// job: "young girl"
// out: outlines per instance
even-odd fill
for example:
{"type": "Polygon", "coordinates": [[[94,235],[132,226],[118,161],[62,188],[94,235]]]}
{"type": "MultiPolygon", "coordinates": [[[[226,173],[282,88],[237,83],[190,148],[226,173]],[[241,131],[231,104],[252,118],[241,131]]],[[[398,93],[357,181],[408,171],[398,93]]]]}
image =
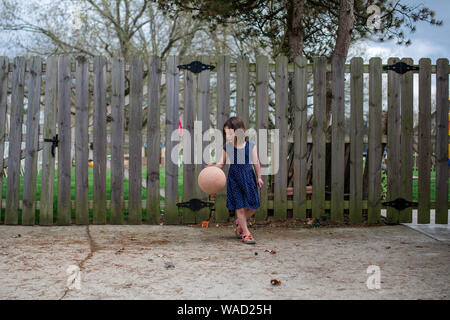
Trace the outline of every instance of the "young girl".
{"type": "Polygon", "coordinates": [[[246,137],[244,141],[238,141],[237,130],[241,128],[243,134],[245,131],[244,122],[238,117],[231,117],[225,123],[223,127],[224,144],[221,158],[215,166],[221,168],[225,165],[227,157],[227,151],[232,158],[227,179],[227,198],[226,205],[229,210],[236,210],[238,219],[235,222],[236,230],[236,234],[245,244],[255,244],[256,242],[249,230],[247,226],[247,221],[255,212],[260,206],[258,187],[261,188],[263,184],[263,180],[261,179],[260,164],[257,154],[257,149],[255,143],[246,137]],[[253,171],[254,166],[255,172],[253,171]]]}

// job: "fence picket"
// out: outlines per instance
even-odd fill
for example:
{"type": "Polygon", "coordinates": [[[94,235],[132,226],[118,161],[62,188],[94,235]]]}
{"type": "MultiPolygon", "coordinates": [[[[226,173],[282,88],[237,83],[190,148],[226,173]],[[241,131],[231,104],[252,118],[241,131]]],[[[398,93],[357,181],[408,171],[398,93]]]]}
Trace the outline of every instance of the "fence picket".
{"type": "Polygon", "coordinates": [[[362,220],[362,183],[363,165],[362,161],[363,151],[363,68],[362,70],[363,62],[362,58],[352,58],[351,63],[351,104],[350,127],[350,200],[349,217],[351,223],[360,223],[362,220]]]}
{"type": "Polygon", "coordinates": [[[93,177],[94,186],[93,191],[94,204],[93,211],[93,224],[106,224],[106,73],[106,62],[104,57],[98,56],[94,58],[94,109],[93,156],[94,160],[93,167],[94,172],[93,177]]]}
{"type": "Polygon", "coordinates": [[[421,59],[419,62],[420,67],[419,76],[419,121],[418,144],[418,212],[418,218],[417,220],[419,224],[425,224],[430,223],[430,192],[431,162],[431,59],[421,59]]]}
{"type": "Polygon", "coordinates": [[[89,145],[88,136],[88,124],[89,104],[88,95],[89,97],[88,79],[89,75],[88,70],[88,62],[87,58],[83,56],[78,56],[76,64],[76,100],[75,107],[76,111],[75,118],[75,163],[76,167],[75,171],[76,179],[76,195],[75,210],[76,224],[84,225],[89,224],[88,191],[89,191],[88,176],[89,145]]]}
{"type": "Polygon", "coordinates": [[[287,68],[288,60],[286,56],[278,56],[276,60],[275,96],[276,103],[275,112],[275,125],[279,132],[279,153],[272,152],[272,156],[277,163],[275,166],[278,170],[274,177],[274,218],[277,220],[282,219],[286,219],[287,215],[287,173],[288,135],[288,121],[287,117],[288,109],[288,75],[287,68]]]}
{"type": "Polygon", "coordinates": [[[373,58],[370,60],[369,89],[369,129],[368,152],[368,178],[368,224],[380,223],[381,197],[381,170],[382,148],[381,140],[382,104],[382,62],[381,58],[373,58]]]}
{"type": "Polygon", "coordinates": [[[58,141],[58,184],[57,225],[69,225],[71,222],[71,169],[72,165],[71,150],[71,87],[72,79],[70,71],[70,63],[71,61],[69,56],[60,56],[58,62],[58,141]]]}
{"type": "MultiPolygon", "coordinates": [[[[269,81],[268,64],[268,57],[259,54],[256,59],[256,118],[257,130],[268,130],[268,85],[269,81]]],[[[268,205],[268,180],[267,175],[262,175],[261,177],[264,183],[260,191],[260,207],[255,214],[255,219],[258,221],[263,221],[267,219],[268,211],[267,213],[268,205]]],[[[268,145],[261,144],[261,135],[258,138],[258,157],[261,163],[261,167],[266,167],[269,165],[268,160],[268,145]],[[263,153],[266,157],[262,157],[263,153]]],[[[269,139],[268,134],[266,139],[269,139]]]]}
{"type": "Polygon", "coordinates": [[[306,188],[307,170],[306,166],[307,146],[307,66],[307,59],[304,57],[296,57],[294,61],[294,97],[295,101],[294,130],[294,184],[293,207],[293,219],[306,219],[306,188]]]}
{"type": "Polygon", "coordinates": [[[345,163],[345,110],[345,79],[344,77],[345,59],[340,57],[334,57],[332,61],[333,78],[332,117],[332,125],[331,164],[331,220],[336,221],[343,221],[344,213],[344,170],[343,170],[345,163]]]}
{"type": "MultiPolygon", "coordinates": [[[[124,224],[124,219],[123,209],[124,207],[123,201],[124,193],[124,108],[124,92],[125,70],[124,68],[125,62],[124,58],[120,57],[114,57],[112,61],[111,95],[111,108],[112,118],[111,129],[112,133],[111,142],[111,195],[110,218],[110,223],[115,224],[124,224]]],[[[148,116],[149,121],[152,119],[148,116]]]]}
{"type": "MultiPolygon", "coordinates": [[[[196,92],[196,109],[197,119],[202,120],[201,129],[202,135],[211,126],[210,115],[210,72],[208,69],[202,71],[197,77],[197,81],[194,81],[194,92],[196,92]]],[[[204,162],[203,163],[195,165],[195,185],[196,197],[205,200],[209,200],[209,195],[202,191],[199,187],[197,181],[198,175],[203,167],[204,162]]],[[[196,221],[197,223],[208,220],[211,212],[209,206],[196,211],[196,221]]],[[[207,56],[201,56],[200,61],[205,64],[210,64],[210,58],[207,56]]],[[[204,150],[209,143],[208,141],[201,141],[202,145],[202,150],[204,150]]],[[[198,157],[202,157],[202,155],[197,155],[198,157]]]]}
{"type": "Polygon", "coordinates": [[[133,56],[131,64],[130,99],[130,113],[129,136],[130,141],[129,152],[129,196],[128,219],[128,224],[142,224],[142,195],[142,123],[143,91],[143,61],[141,56],[133,56]]]}
{"type": "MultiPolygon", "coordinates": [[[[196,146],[201,144],[202,152],[210,142],[206,141],[203,141],[203,133],[211,127],[210,113],[211,109],[210,102],[210,81],[211,73],[207,68],[194,77],[193,87],[192,89],[194,93],[194,112],[197,121],[201,121],[199,128],[202,134],[193,137],[195,150],[196,146]]],[[[204,166],[204,159],[194,165],[194,170],[195,182],[193,183],[194,195],[197,198],[205,201],[209,201],[209,195],[201,190],[197,182],[197,178],[204,166]]],[[[195,220],[197,224],[203,221],[209,220],[211,210],[208,206],[195,212],[195,220]]],[[[210,64],[210,57],[206,56],[200,56],[199,59],[203,64],[210,64]]],[[[203,154],[197,154],[198,158],[202,159],[203,154]]]]}
{"type": "MultiPolygon", "coordinates": [[[[52,142],[43,142],[42,159],[42,169],[41,196],[39,204],[40,208],[39,225],[53,225],[54,205],[54,190],[55,168],[56,155],[59,148],[54,148],[55,156],[52,155],[52,142]]],[[[58,81],[58,56],[50,56],[47,60],[46,68],[45,93],[44,121],[43,132],[43,139],[51,139],[57,134],[56,125],[58,109],[58,95],[57,91],[58,81]]]]}
{"type": "MultiPolygon", "coordinates": [[[[400,107],[401,109],[400,75],[393,71],[388,71],[388,127],[387,131],[388,139],[386,148],[387,150],[387,165],[388,169],[387,182],[387,201],[392,201],[400,196],[400,138],[401,130],[400,107]]],[[[399,223],[399,210],[393,207],[388,207],[387,212],[387,223],[394,224],[399,223]]],[[[400,60],[397,58],[388,58],[388,64],[391,65],[396,63],[400,60]]]]}
{"type": "Polygon", "coordinates": [[[36,202],[36,185],[37,175],[38,145],[40,110],[41,68],[42,62],[40,57],[34,57],[31,59],[30,72],[30,76],[28,84],[28,97],[27,118],[26,129],[27,133],[26,140],[25,171],[24,175],[23,196],[22,223],[24,225],[35,225],[36,202]]]}
{"type": "Polygon", "coordinates": [[[9,151],[7,164],[8,168],[5,215],[5,224],[18,224],[18,220],[20,176],[20,172],[21,162],[20,158],[22,138],[22,129],[23,115],[24,97],[25,57],[15,57],[14,61],[12,79],[12,91],[10,117],[9,151]]]}
{"type": "Polygon", "coordinates": [[[178,71],[177,67],[178,63],[178,57],[170,56],[167,60],[167,95],[166,118],[166,138],[165,163],[165,205],[164,224],[178,224],[178,208],[176,204],[178,201],[178,159],[176,159],[176,163],[173,162],[170,155],[176,151],[178,141],[172,141],[172,133],[176,134],[178,129],[179,109],[179,99],[178,95],[179,89],[178,71]]]}
{"type": "MultiPolygon", "coordinates": [[[[194,145],[192,142],[191,136],[194,131],[194,114],[196,94],[194,84],[196,80],[197,76],[189,70],[184,70],[184,100],[183,133],[182,142],[183,140],[183,192],[182,201],[184,202],[194,198],[196,193],[195,186],[196,182],[195,175],[195,167],[193,159],[194,157],[194,145]]],[[[184,224],[191,223],[196,223],[196,212],[190,208],[184,207],[182,208],[183,222],[184,224]]],[[[187,64],[194,59],[190,56],[186,56],[181,64],[187,64]]]]}
{"type": "Polygon", "coordinates": [[[436,162],[435,166],[436,170],[436,215],[435,224],[448,224],[448,181],[449,177],[448,154],[449,127],[448,126],[449,100],[449,82],[448,77],[449,71],[448,67],[449,63],[448,59],[437,59],[436,90],[436,145],[435,143],[436,162]]]}
{"type": "Polygon", "coordinates": [[[7,106],[8,84],[8,71],[9,59],[5,55],[0,58],[0,223],[3,220],[1,215],[2,209],[4,170],[4,150],[6,134],[7,106]]]}
{"type": "Polygon", "coordinates": [[[325,157],[326,147],[325,143],[326,131],[326,58],[322,57],[316,57],[314,60],[314,111],[312,127],[313,140],[312,157],[312,217],[317,219],[324,214],[325,206],[325,157]]]}
{"type": "Polygon", "coordinates": [[[237,58],[236,72],[237,70],[236,92],[236,113],[243,121],[246,129],[249,129],[249,60],[247,56],[241,56],[237,58]]]}
{"type": "MultiPolygon", "coordinates": [[[[230,56],[219,56],[217,63],[217,129],[222,130],[224,124],[230,115],[230,56]]],[[[226,191],[225,189],[216,194],[215,209],[215,222],[227,222],[229,218],[229,212],[226,206],[226,191]]],[[[228,172],[229,164],[226,164],[222,169],[227,176],[228,172]]]]}
{"type": "Polygon", "coordinates": [[[149,103],[147,111],[148,112],[147,137],[147,201],[146,205],[147,217],[147,222],[150,224],[159,224],[160,220],[160,159],[161,151],[160,147],[161,143],[160,138],[160,97],[161,75],[161,62],[159,56],[152,56],[149,60],[149,64],[150,68],[148,86],[148,99],[149,103]]]}
{"type": "MultiPolygon", "coordinates": [[[[412,187],[413,165],[413,141],[414,137],[413,116],[413,75],[410,71],[401,76],[401,138],[400,151],[401,169],[400,196],[405,199],[412,201],[412,187]]],[[[399,216],[399,223],[412,223],[412,208],[406,208],[400,211],[399,216]]],[[[407,64],[413,65],[413,59],[409,58],[400,60],[407,64]]]]}
{"type": "Polygon", "coordinates": [[[4,171],[3,167],[4,163],[5,148],[6,128],[6,121],[8,93],[8,69],[9,61],[8,57],[0,57],[0,222],[2,222],[3,218],[1,214],[3,206],[3,185],[4,171]]]}

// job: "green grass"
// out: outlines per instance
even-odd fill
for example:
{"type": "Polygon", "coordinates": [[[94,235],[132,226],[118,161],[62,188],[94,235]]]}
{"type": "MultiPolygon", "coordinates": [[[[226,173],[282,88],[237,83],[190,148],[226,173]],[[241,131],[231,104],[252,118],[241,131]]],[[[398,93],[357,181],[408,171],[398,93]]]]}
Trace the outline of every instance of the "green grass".
{"type": "MultiPolygon", "coordinates": [[[[89,200],[93,200],[93,168],[89,166],[88,173],[89,188],[88,195],[89,200]]],[[[435,200],[435,171],[431,171],[430,194],[430,199],[433,203],[435,200]]],[[[183,171],[182,167],[179,167],[178,174],[178,193],[180,198],[182,197],[183,187],[183,171]]],[[[41,188],[42,172],[40,171],[37,176],[36,200],[40,202],[41,194],[41,188]]],[[[106,194],[107,200],[110,200],[111,189],[110,174],[110,170],[107,168],[106,181],[106,194]]],[[[55,171],[54,194],[54,221],[56,221],[57,201],[57,171],[55,171]]],[[[71,199],[75,201],[75,169],[73,166],[71,173],[71,199]]],[[[418,179],[413,179],[412,201],[418,201],[418,179]]],[[[124,200],[129,200],[129,180],[124,177],[124,200]]],[[[160,187],[165,188],[165,169],[160,167],[160,187]]],[[[6,199],[7,178],[3,177],[3,182],[2,199],[6,199]]],[[[23,176],[20,176],[20,199],[23,199],[23,176]]],[[[386,192],[387,184],[385,177],[382,180],[382,189],[386,192]]],[[[141,198],[146,200],[146,188],[142,188],[141,198]]],[[[145,180],[147,172],[146,168],[142,168],[142,179],[145,180]]],[[[4,220],[4,208],[2,208],[1,213],[2,222],[4,220]]],[[[110,211],[111,210],[107,209],[107,220],[109,221],[110,211]]],[[[144,220],[146,217],[146,211],[143,207],[143,212],[144,220]]],[[[418,176],[417,170],[413,171],[413,176],[418,176]]],[[[19,209],[19,223],[21,220],[21,209],[19,209]]],[[[75,218],[75,213],[72,209],[72,218],[75,218]]],[[[92,219],[92,211],[90,208],[89,214],[92,219]]],[[[127,209],[124,209],[124,215],[127,216],[127,209]]],[[[39,219],[39,210],[37,210],[37,219],[39,219]]],[[[164,200],[164,198],[160,196],[160,200],[164,200]]]]}
{"type": "MultiPolygon", "coordinates": [[[[88,183],[89,187],[88,194],[88,199],[93,201],[93,167],[88,167],[88,183]]],[[[55,171],[54,190],[54,194],[53,198],[54,204],[54,221],[56,221],[57,205],[57,185],[58,179],[57,170],[55,171]]],[[[75,167],[72,167],[71,172],[71,199],[75,200],[76,193],[75,182],[76,184],[75,175],[75,167]]],[[[107,169],[106,176],[106,194],[107,200],[110,200],[111,190],[111,181],[110,169],[107,169]]],[[[39,202],[41,198],[42,171],[37,174],[36,199],[39,202]]],[[[181,166],[178,171],[178,188],[179,196],[182,197],[183,183],[183,171],[181,166]]],[[[129,180],[124,177],[124,200],[129,200],[129,180]]],[[[165,172],[164,168],[160,168],[160,187],[165,188],[165,172]]],[[[23,199],[23,182],[24,176],[20,175],[19,199],[23,199]]],[[[2,199],[6,199],[7,178],[3,177],[3,182],[2,199]]],[[[142,188],[141,198],[146,201],[146,188],[142,188]]],[[[145,182],[147,172],[146,168],[142,168],[142,178],[145,182]]],[[[4,222],[4,208],[1,209],[1,218],[4,222]]],[[[19,208],[19,223],[21,220],[21,216],[22,210],[19,208]]],[[[143,212],[144,220],[146,217],[146,211],[143,207],[143,212]]],[[[109,220],[110,212],[107,208],[107,220],[109,220]]],[[[75,213],[72,209],[72,218],[75,218],[75,213]]],[[[92,217],[92,211],[90,208],[89,213],[91,219],[92,217]]],[[[127,209],[124,209],[124,215],[127,216],[127,209]]],[[[39,210],[37,210],[37,219],[39,219],[39,210]]],[[[160,200],[164,200],[164,198],[160,196],[160,200]]]]}
{"type": "MultiPolygon", "coordinates": [[[[430,201],[433,202],[435,201],[435,197],[436,185],[435,183],[436,175],[435,171],[431,171],[430,176],[430,201]]],[[[412,197],[411,201],[418,201],[418,180],[417,178],[413,178],[412,185],[412,197]]],[[[386,173],[382,171],[382,178],[381,182],[382,186],[382,196],[385,200],[385,198],[387,191],[387,180],[386,173]]],[[[413,177],[418,177],[418,170],[413,170],[413,174],[412,172],[413,177]]],[[[417,156],[415,156],[413,162],[414,160],[414,167],[417,168],[416,162],[417,160],[417,156]]],[[[364,169],[366,159],[367,158],[363,157],[363,167],[364,169]]],[[[449,202],[450,200],[450,194],[449,196],[449,202]]]]}

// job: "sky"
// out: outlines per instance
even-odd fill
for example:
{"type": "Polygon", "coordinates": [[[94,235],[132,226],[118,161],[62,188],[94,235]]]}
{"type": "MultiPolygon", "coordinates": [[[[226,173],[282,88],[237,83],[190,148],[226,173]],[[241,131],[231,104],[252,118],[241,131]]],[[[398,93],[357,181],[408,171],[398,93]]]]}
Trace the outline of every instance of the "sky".
{"type": "Polygon", "coordinates": [[[365,52],[365,57],[383,57],[383,62],[387,62],[387,57],[413,58],[416,65],[421,57],[431,58],[433,65],[438,58],[450,58],[450,0],[405,0],[405,4],[417,5],[422,4],[436,12],[435,18],[439,20],[443,20],[443,26],[433,26],[426,22],[420,22],[416,24],[417,29],[415,33],[411,33],[407,34],[412,43],[410,46],[402,46],[398,45],[393,41],[382,43],[366,40],[351,49],[354,50],[363,48],[365,52]]]}
{"type": "MultiPolygon", "coordinates": [[[[413,58],[416,64],[421,57],[427,57],[432,59],[432,63],[435,64],[437,58],[450,58],[450,0],[402,0],[405,4],[418,5],[423,4],[427,7],[436,12],[436,19],[443,20],[443,25],[439,27],[430,25],[429,23],[423,22],[417,23],[417,32],[408,35],[412,42],[411,46],[399,46],[393,41],[382,43],[366,40],[351,47],[350,54],[357,52],[365,52],[364,57],[367,63],[370,57],[382,57],[385,64],[388,57],[400,57],[398,58],[408,57],[413,58]]],[[[8,35],[0,33],[0,55],[5,55],[11,57],[22,54],[10,46],[8,46],[8,35]]],[[[26,35],[22,34],[22,39],[26,39],[26,35]]]]}

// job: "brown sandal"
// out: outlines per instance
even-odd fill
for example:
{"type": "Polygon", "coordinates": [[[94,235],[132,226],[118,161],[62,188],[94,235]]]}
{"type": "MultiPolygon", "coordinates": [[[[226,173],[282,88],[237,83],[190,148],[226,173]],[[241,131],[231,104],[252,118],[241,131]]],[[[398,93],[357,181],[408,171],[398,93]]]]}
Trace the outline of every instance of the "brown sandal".
{"type": "Polygon", "coordinates": [[[255,244],[256,242],[253,237],[251,233],[250,233],[246,235],[242,235],[242,242],[246,243],[247,244],[255,244]]]}

